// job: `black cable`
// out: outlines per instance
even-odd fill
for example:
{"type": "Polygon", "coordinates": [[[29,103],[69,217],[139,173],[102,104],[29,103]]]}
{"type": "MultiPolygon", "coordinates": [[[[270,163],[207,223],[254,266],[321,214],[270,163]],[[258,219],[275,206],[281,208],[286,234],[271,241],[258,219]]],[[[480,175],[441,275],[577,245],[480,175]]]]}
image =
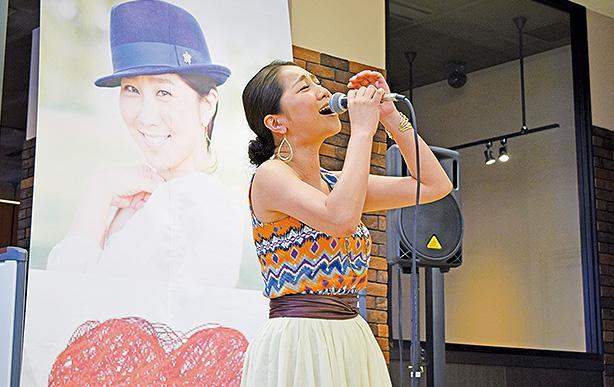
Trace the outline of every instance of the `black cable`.
{"type": "Polygon", "coordinates": [[[402,295],[403,293],[402,288],[402,267],[399,260],[395,264],[396,269],[397,273],[397,292],[398,314],[398,328],[399,336],[398,340],[399,356],[399,363],[400,385],[402,387],[404,378],[403,365],[403,329],[402,299],[403,301],[402,295]]]}
{"type": "MultiPolygon", "coordinates": [[[[413,231],[413,237],[411,265],[411,318],[412,322],[410,355],[411,369],[410,375],[411,387],[417,387],[421,376],[420,361],[419,318],[419,277],[416,254],[418,214],[421,184],[420,173],[419,141],[414,108],[408,98],[404,97],[402,100],[406,103],[410,111],[410,121],[414,129],[414,134],[416,165],[416,198],[413,231]]],[[[402,325],[400,322],[399,334],[400,384],[401,387],[403,386],[403,338],[402,325]]],[[[398,295],[399,319],[402,323],[402,295],[401,270],[400,259],[397,263],[399,272],[398,279],[398,295]]]]}

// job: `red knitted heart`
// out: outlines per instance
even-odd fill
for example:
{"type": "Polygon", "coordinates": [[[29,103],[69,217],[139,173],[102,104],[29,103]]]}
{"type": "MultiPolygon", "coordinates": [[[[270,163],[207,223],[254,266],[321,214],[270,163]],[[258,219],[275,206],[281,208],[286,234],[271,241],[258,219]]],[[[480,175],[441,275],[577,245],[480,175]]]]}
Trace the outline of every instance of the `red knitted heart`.
{"type": "Polygon", "coordinates": [[[234,329],[222,327],[200,327],[181,335],[162,324],[152,324],[142,318],[133,318],[111,319],[103,322],[89,321],[81,325],[73,335],[67,347],[56,359],[52,367],[49,379],[49,386],[119,386],[132,385],[155,386],[240,386],[242,365],[247,347],[247,341],[241,333],[234,329]]]}

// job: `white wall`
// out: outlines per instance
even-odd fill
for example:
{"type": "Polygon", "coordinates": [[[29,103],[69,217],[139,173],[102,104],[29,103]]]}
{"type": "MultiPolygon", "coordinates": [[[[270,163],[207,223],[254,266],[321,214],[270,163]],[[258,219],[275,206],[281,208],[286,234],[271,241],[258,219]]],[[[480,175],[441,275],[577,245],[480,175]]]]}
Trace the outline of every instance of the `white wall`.
{"type": "Polygon", "coordinates": [[[597,12],[610,17],[610,18],[614,18],[614,1],[610,0],[570,0],[573,2],[581,5],[585,7],[585,8],[594,12],[597,12]]]}
{"type": "Polygon", "coordinates": [[[291,19],[292,43],[298,46],[379,68],[385,68],[385,6],[383,0],[289,0],[291,19]]]}
{"type": "MultiPolygon", "coordinates": [[[[506,164],[484,165],[484,146],[461,150],[461,185],[465,228],[463,265],[446,275],[446,334],[448,342],[485,345],[581,351],[585,350],[579,230],[579,221],[570,46],[525,58],[528,127],[532,128],[551,123],[559,123],[561,128],[512,139],[507,146],[512,159],[506,164]]],[[[451,146],[520,130],[521,121],[519,63],[515,61],[469,74],[467,83],[462,89],[453,89],[443,81],[414,90],[414,103],[422,136],[430,145],[451,146]]]]}

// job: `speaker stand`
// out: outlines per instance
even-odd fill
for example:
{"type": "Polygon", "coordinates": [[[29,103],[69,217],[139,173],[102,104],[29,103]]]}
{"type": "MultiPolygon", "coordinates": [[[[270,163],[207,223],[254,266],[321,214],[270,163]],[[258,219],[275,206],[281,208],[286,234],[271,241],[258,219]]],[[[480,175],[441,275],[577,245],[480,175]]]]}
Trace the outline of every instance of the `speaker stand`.
{"type": "Polygon", "coordinates": [[[444,287],[444,273],[438,268],[425,267],[426,307],[426,342],[427,346],[426,350],[427,358],[427,387],[444,387],[446,384],[445,363],[445,320],[444,287]]]}

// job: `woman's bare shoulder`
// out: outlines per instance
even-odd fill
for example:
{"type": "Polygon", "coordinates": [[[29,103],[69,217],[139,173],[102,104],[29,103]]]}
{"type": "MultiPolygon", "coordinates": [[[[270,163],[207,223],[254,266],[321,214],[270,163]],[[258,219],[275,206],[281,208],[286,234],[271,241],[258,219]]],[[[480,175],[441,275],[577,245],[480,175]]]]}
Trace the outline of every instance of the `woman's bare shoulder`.
{"type": "Polygon", "coordinates": [[[286,179],[295,177],[299,177],[298,176],[293,169],[284,162],[280,160],[275,159],[271,159],[266,161],[259,166],[256,170],[255,179],[261,182],[267,182],[271,180],[280,179],[286,179]]]}

